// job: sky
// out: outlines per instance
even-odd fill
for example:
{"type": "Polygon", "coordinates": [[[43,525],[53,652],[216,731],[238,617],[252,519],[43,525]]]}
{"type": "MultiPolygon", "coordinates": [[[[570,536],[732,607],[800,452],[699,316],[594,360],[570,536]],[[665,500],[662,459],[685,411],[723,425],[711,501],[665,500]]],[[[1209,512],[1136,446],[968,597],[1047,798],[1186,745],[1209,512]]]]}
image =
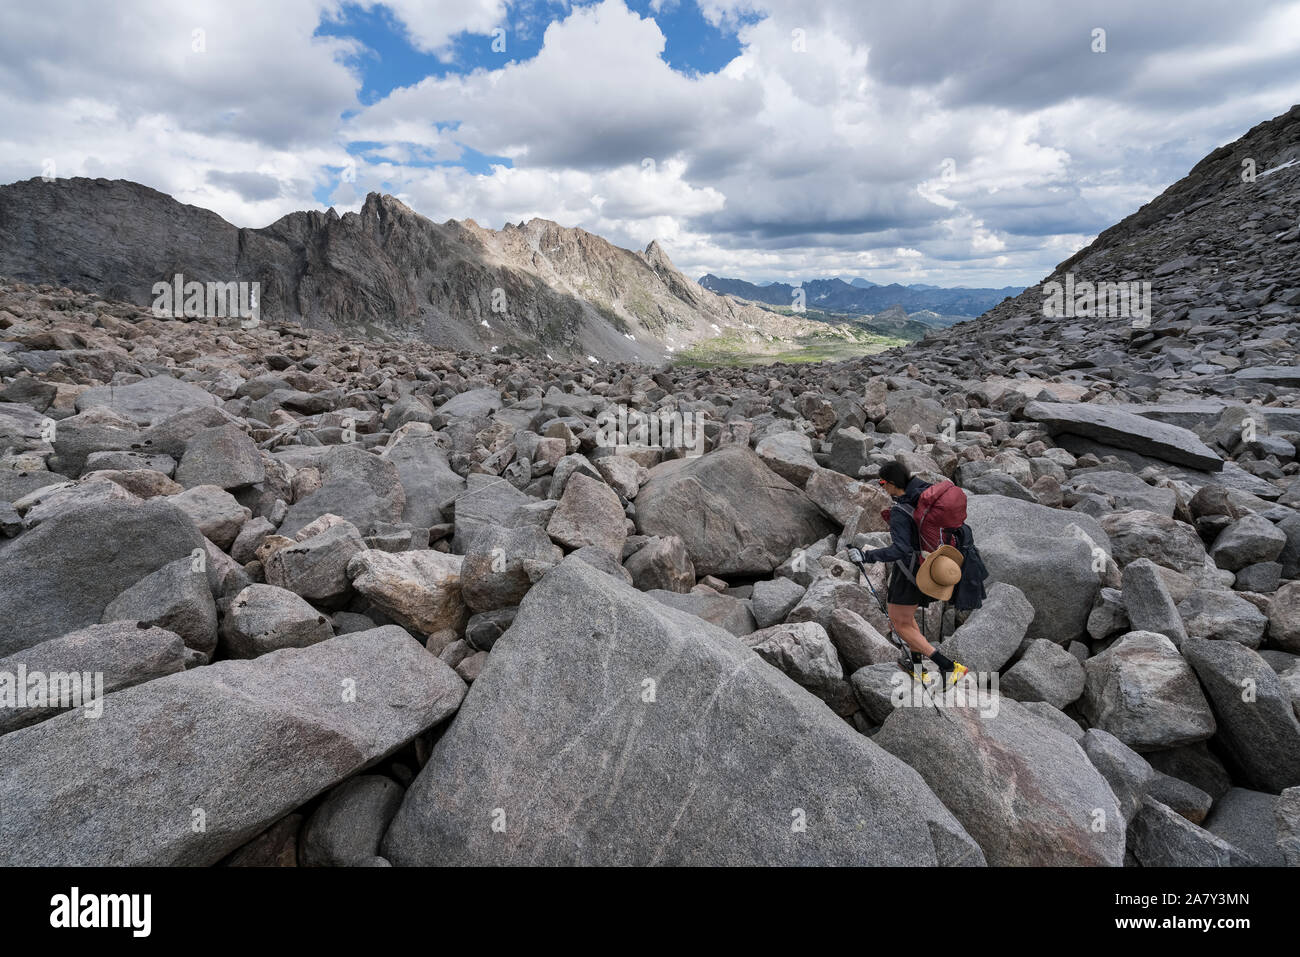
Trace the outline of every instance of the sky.
{"type": "Polygon", "coordinates": [[[191,0],[181,3],[144,0],[6,0],[0,7],[0,184],[46,175],[127,178],[212,210],[238,226],[262,226],[299,209],[357,210],[369,191],[390,193],[433,221],[470,218],[491,229],[537,217],[588,230],[633,250],[656,240],[692,279],[706,272],[758,282],[838,277],[951,286],[1027,285],[1181,177],[1205,154],[1300,101],[1300,0],[613,0],[580,3],[539,0],[191,0]]]}

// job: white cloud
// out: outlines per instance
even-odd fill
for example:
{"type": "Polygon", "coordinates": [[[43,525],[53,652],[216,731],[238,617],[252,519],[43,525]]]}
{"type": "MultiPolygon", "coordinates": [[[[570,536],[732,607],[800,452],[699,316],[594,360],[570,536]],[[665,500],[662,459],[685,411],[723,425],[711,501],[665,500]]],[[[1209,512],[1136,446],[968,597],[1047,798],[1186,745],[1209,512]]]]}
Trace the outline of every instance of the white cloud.
{"type": "Polygon", "coordinates": [[[1079,10],[995,0],[976,5],[945,0],[870,5],[851,0],[704,0],[705,16],[738,32],[741,54],[714,74],[688,75],[669,68],[659,24],[613,0],[570,9],[493,0],[390,0],[385,4],[418,49],[455,62],[455,37],[505,26],[521,36],[552,15],[535,58],[421,81],[362,106],[357,41],[315,35],[317,26],[342,16],[342,0],[204,0],[181,7],[132,0],[93,6],[66,0],[11,0],[0,8],[0,182],[39,175],[45,158],[56,160],[58,174],[131,178],[218,212],[238,225],[265,225],[287,211],[318,206],[312,195],[324,188],[341,209],[357,208],[368,190],[388,190],[433,219],[472,218],[489,227],[538,216],[584,228],[635,249],[656,238],[685,272],[787,280],[837,274],[974,286],[1029,282],[1175,180],[1205,153],[1300,100],[1300,3],[1102,0],[1079,10]],[[512,160],[475,173],[455,165],[468,150],[512,160]],[[1109,52],[1091,55],[1085,39],[1094,24],[1107,27],[1109,52]],[[337,169],[353,162],[355,182],[338,182],[337,169]],[[353,155],[356,141],[381,144],[353,155]]]}

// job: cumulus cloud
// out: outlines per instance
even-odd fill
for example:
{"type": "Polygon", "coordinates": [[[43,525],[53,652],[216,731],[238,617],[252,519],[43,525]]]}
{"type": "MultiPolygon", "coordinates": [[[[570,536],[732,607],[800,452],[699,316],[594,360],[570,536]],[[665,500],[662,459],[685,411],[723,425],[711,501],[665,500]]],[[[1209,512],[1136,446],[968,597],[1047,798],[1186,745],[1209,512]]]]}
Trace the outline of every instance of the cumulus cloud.
{"type": "Polygon", "coordinates": [[[0,7],[0,182],[40,175],[49,159],[59,174],[130,178],[210,208],[239,225],[263,225],[324,195],[341,210],[356,209],[370,189],[391,192],[432,219],[471,218],[492,228],[537,216],[584,228],[635,249],[657,238],[682,270],[775,281],[838,275],[950,285],[1027,284],[1185,173],[1205,153],[1300,100],[1300,3],[1288,0],[1099,1],[1077,8],[1002,0],[863,4],[857,0],[699,0],[706,19],[735,35],[738,55],[715,73],[680,72],[665,61],[668,40],[654,16],[693,1],[654,2],[643,16],[616,0],[581,5],[501,0],[362,0],[361,9],[386,8],[413,49],[456,65],[464,35],[487,36],[500,27],[541,37],[537,55],[445,71],[361,103],[362,71],[373,60],[358,40],[317,35],[320,24],[347,22],[342,0],[203,0],[183,6],[132,0],[90,6],[70,0],[14,0],[0,7]],[[1094,52],[1097,29],[1105,30],[1105,52],[1094,52]]]}

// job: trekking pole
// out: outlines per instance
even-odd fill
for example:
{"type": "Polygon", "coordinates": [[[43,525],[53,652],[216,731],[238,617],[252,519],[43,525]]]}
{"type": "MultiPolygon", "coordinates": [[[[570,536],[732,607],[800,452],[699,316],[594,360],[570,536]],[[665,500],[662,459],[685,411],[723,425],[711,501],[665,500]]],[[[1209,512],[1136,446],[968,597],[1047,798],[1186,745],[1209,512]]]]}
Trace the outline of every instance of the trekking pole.
{"type": "MultiPolygon", "coordinates": [[[[876,600],[880,610],[889,623],[889,641],[897,647],[911,655],[916,653],[896,634],[892,620],[888,617],[887,602],[879,594],[872,584],[866,569],[864,556],[858,548],[850,548],[848,552],[850,560],[859,568],[870,592],[876,600]]],[[[922,694],[927,697],[935,710],[940,710],[935,700],[933,692],[926,688],[924,680],[920,681],[922,694]]],[[[920,666],[922,675],[926,674],[923,661],[920,666]]]]}

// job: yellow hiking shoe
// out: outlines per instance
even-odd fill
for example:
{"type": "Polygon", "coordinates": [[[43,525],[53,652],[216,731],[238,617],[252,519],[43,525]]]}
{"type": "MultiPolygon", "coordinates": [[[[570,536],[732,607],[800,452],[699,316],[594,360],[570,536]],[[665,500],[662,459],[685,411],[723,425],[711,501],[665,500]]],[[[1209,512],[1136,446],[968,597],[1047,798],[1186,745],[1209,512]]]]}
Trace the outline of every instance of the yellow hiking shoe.
{"type": "Polygon", "coordinates": [[[948,673],[945,677],[943,686],[945,691],[958,685],[969,673],[969,669],[965,666],[959,663],[954,662],[953,670],[948,673]]]}

